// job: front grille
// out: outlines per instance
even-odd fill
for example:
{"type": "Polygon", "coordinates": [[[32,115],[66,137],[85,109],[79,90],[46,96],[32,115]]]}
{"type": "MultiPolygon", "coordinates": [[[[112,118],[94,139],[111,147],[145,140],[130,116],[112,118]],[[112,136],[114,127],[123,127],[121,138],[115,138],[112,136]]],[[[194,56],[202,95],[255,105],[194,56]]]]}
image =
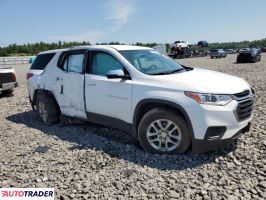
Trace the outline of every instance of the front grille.
{"type": "Polygon", "coordinates": [[[15,82],[16,81],[14,75],[11,73],[0,73],[0,84],[8,83],[13,82],[15,82]]]}
{"type": "Polygon", "coordinates": [[[237,97],[235,98],[240,98],[247,97],[250,93],[250,91],[248,90],[246,90],[240,93],[234,94],[233,96],[237,97]]]}
{"type": "Polygon", "coordinates": [[[253,95],[250,95],[250,91],[249,90],[245,90],[245,91],[233,95],[238,102],[239,102],[236,110],[236,114],[239,121],[242,121],[248,118],[252,115],[252,111],[254,103],[254,99],[253,95]]]}

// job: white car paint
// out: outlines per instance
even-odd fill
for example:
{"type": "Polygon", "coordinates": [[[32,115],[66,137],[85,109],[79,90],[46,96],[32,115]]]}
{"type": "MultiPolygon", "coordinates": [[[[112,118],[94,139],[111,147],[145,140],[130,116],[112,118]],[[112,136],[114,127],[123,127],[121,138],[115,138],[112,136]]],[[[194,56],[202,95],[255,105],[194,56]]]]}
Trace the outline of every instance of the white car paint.
{"type": "MultiPolygon", "coordinates": [[[[17,81],[13,82],[4,83],[0,85],[0,92],[7,90],[13,89],[13,88],[17,87],[17,81]]],[[[16,78],[16,74],[15,71],[12,67],[0,66],[0,74],[5,75],[3,74],[12,73],[15,75],[16,78]]],[[[0,78],[1,79],[1,76],[0,78]]],[[[1,83],[1,81],[0,82],[1,83]]]]}
{"type": "Polygon", "coordinates": [[[35,89],[45,89],[51,91],[54,95],[59,105],[63,115],[87,119],[86,111],[116,118],[132,124],[135,109],[139,102],[146,99],[166,100],[182,107],[188,115],[192,124],[195,139],[203,139],[208,127],[213,126],[226,126],[226,131],[222,139],[230,138],[241,129],[245,127],[252,119],[252,116],[245,120],[240,122],[237,119],[234,112],[238,104],[237,100],[233,100],[225,106],[203,105],[198,103],[193,99],[186,96],[183,92],[188,91],[204,93],[223,94],[233,94],[242,92],[245,90],[251,90],[249,84],[241,78],[236,77],[222,73],[200,69],[196,69],[186,72],[167,75],[161,75],[153,76],[144,74],[131,65],[119,52],[121,50],[153,50],[149,48],[123,45],[107,46],[100,46],[77,47],[73,49],[82,49],[99,50],[107,52],[115,57],[129,72],[132,80],[108,79],[107,77],[90,74],[83,74],[67,73],[56,67],[57,61],[62,51],[65,51],[69,49],[50,51],[56,53],[54,57],[44,70],[30,70],[35,75],[28,80],[28,87],[30,98],[33,99],[35,89]],[[64,85],[64,94],[60,94],[61,85],[64,85]],[[85,80],[85,86],[82,85],[85,80]]]}
{"type": "Polygon", "coordinates": [[[171,47],[180,48],[178,47],[185,48],[189,47],[189,43],[185,41],[178,41],[174,42],[171,46],[171,47]]]}

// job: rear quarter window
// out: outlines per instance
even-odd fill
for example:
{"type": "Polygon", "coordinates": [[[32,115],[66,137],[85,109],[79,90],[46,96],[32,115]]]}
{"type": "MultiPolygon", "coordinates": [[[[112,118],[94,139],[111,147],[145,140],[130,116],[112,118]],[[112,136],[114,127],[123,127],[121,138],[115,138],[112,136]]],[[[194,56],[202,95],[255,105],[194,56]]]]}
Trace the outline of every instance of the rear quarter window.
{"type": "Polygon", "coordinates": [[[32,65],[30,69],[35,70],[43,70],[52,59],[54,57],[55,53],[51,53],[47,54],[41,54],[37,56],[32,65]]]}

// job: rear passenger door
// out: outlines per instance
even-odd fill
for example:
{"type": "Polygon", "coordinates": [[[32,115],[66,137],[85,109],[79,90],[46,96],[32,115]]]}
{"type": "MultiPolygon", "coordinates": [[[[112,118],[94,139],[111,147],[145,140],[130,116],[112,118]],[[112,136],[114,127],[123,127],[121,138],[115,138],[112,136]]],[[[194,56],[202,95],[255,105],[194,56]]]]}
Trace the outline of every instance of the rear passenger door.
{"type": "Polygon", "coordinates": [[[57,91],[57,99],[59,103],[62,114],[69,116],[82,118],[86,118],[85,106],[84,101],[84,70],[86,50],[73,50],[65,52],[61,55],[59,66],[60,70],[56,77],[56,81],[59,87],[59,91],[57,91]]]}

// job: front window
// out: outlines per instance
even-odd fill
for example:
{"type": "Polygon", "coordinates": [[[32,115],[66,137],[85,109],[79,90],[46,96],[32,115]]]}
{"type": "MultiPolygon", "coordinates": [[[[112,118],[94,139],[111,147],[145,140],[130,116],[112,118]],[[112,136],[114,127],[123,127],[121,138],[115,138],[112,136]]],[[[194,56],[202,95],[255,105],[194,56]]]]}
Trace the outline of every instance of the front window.
{"type": "Polygon", "coordinates": [[[123,71],[123,66],[112,56],[104,52],[94,52],[92,55],[91,67],[91,71],[90,73],[92,74],[106,76],[107,72],[111,70],[113,70],[122,69],[123,71]]]}
{"type": "Polygon", "coordinates": [[[182,66],[166,56],[165,56],[161,54],[156,51],[150,50],[126,50],[124,51],[120,51],[120,52],[134,67],[140,71],[145,74],[152,75],[159,75],[175,73],[181,71],[185,70],[182,66]]]}

